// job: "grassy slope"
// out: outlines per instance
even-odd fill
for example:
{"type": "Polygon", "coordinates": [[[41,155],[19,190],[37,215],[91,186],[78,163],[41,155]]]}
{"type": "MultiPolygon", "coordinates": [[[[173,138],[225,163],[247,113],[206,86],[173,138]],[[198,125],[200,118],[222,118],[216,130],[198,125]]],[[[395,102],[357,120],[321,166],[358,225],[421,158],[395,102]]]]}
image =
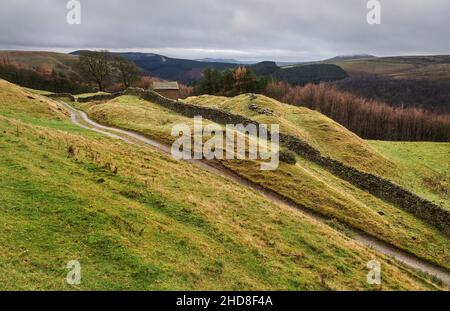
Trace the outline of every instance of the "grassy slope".
{"type": "Polygon", "coordinates": [[[450,81],[450,56],[419,56],[417,57],[390,57],[356,60],[339,61],[329,62],[339,66],[351,75],[370,74],[376,74],[389,75],[396,78],[417,79],[424,79],[450,81]]]}
{"type": "Polygon", "coordinates": [[[98,95],[100,95],[109,94],[105,92],[97,92],[95,93],[87,93],[76,95],[76,98],[84,98],[93,96],[98,95]]]}
{"type": "MultiPolygon", "coordinates": [[[[259,163],[246,161],[224,161],[223,164],[252,180],[266,187],[274,190],[309,208],[316,210],[335,218],[342,222],[352,225],[412,252],[424,258],[449,268],[450,245],[447,237],[409,214],[366,193],[346,182],[341,180],[307,160],[297,157],[299,163],[294,166],[282,163],[277,171],[269,172],[259,171],[259,163]]],[[[150,137],[170,143],[175,139],[170,134],[173,125],[180,122],[192,125],[192,119],[186,118],[159,106],[132,96],[123,96],[110,101],[101,103],[87,103],[78,105],[89,113],[91,117],[102,123],[141,132],[150,137]]]]}
{"type": "MultiPolygon", "coordinates": [[[[280,130],[302,138],[318,149],[324,154],[354,167],[389,179],[413,191],[417,190],[425,198],[433,201],[447,208],[450,207],[449,198],[442,195],[443,191],[433,186],[423,184],[420,178],[430,178],[436,180],[442,180],[442,172],[438,170],[416,170],[420,166],[424,166],[424,161],[417,160],[415,170],[410,166],[400,165],[399,161],[376,147],[376,145],[363,140],[340,125],[319,113],[306,108],[289,106],[263,96],[258,96],[254,102],[259,106],[271,109],[275,112],[275,117],[270,117],[259,115],[248,108],[249,98],[245,94],[235,98],[229,99],[221,97],[208,96],[192,97],[187,99],[188,102],[214,107],[245,115],[260,122],[280,124],[280,130]]],[[[425,161],[440,161],[435,164],[444,167],[448,167],[448,161],[445,155],[450,149],[448,144],[430,143],[419,143],[415,145],[421,150],[425,161]],[[426,156],[426,150],[436,148],[444,154],[433,159],[426,156]]],[[[406,156],[402,159],[412,159],[406,156]]]]}
{"type": "Polygon", "coordinates": [[[417,67],[411,64],[397,63],[386,62],[371,60],[349,60],[347,61],[339,61],[334,63],[344,69],[350,75],[370,74],[385,75],[397,74],[413,70],[417,67]]]}
{"type": "Polygon", "coordinates": [[[14,64],[19,64],[22,66],[30,68],[44,67],[50,69],[54,69],[58,71],[62,71],[66,72],[71,70],[70,67],[76,62],[78,58],[77,56],[61,53],[52,52],[36,51],[0,51],[0,59],[4,57],[5,58],[9,59],[10,62],[14,64]]]}
{"type": "Polygon", "coordinates": [[[320,113],[306,108],[287,105],[265,96],[259,95],[252,101],[248,95],[245,94],[232,98],[205,95],[196,97],[189,97],[186,101],[194,104],[217,108],[236,114],[240,114],[248,117],[261,123],[270,124],[279,124],[281,132],[297,136],[303,139],[319,150],[323,154],[334,158],[363,170],[374,172],[378,174],[383,175],[391,164],[388,160],[379,153],[366,142],[339,124],[320,113]],[[270,109],[274,113],[273,117],[250,110],[248,106],[251,102],[259,107],[270,109]]]}
{"type": "Polygon", "coordinates": [[[52,94],[54,93],[50,91],[40,90],[29,88],[23,87],[23,89],[32,93],[40,95],[45,95],[43,96],[52,94]]]}
{"type": "Polygon", "coordinates": [[[450,64],[435,64],[433,65],[429,65],[422,67],[416,68],[412,70],[403,71],[396,73],[390,75],[395,78],[406,79],[420,79],[427,80],[450,81],[450,64]]]}
{"type": "Polygon", "coordinates": [[[405,184],[409,188],[420,195],[439,204],[445,208],[450,209],[450,143],[416,142],[397,142],[375,141],[368,142],[381,153],[395,163],[399,174],[392,174],[401,177],[397,182],[405,184]]]}
{"type": "Polygon", "coordinates": [[[355,244],[337,232],[317,223],[295,211],[274,205],[252,192],[183,162],[179,162],[146,148],[130,146],[83,130],[75,130],[62,112],[53,109],[55,104],[39,97],[32,103],[22,96],[22,90],[0,80],[0,186],[2,193],[0,200],[0,279],[1,289],[74,289],[65,283],[66,270],[65,265],[69,260],[78,259],[82,265],[82,284],[77,289],[379,289],[366,284],[367,261],[376,258],[382,260],[383,274],[382,289],[430,289],[428,282],[389,260],[355,244]],[[68,145],[75,147],[76,157],[67,158],[68,145]],[[38,127],[28,122],[37,119],[41,120],[38,127]],[[113,167],[118,167],[118,174],[114,173],[113,167]]]}

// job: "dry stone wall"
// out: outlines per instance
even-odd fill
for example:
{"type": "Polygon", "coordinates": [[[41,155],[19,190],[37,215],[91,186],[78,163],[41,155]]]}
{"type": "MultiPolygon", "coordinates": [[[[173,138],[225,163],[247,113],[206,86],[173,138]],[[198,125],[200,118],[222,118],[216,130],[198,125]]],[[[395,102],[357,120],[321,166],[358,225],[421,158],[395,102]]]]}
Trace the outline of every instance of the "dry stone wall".
{"type": "MultiPolygon", "coordinates": [[[[404,210],[414,215],[418,218],[434,226],[448,235],[450,235],[450,212],[435,204],[418,196],[406,189],[388,180],[372,174],[358,170],[339,161],[324,156],[316,149],[303,140],[297,137],[280,132],[280,143],[288,149],[321,166],[335,175],[368,192],[377,197],[394,204],[404,210]]],[[[202,116],[202,117],[221,124],[241,124],[245,125],[252,124],[259,126],[259,123],[251,119],[214,108],[198,106],[193,104],[183,103],[166,98],[155,92],[136,88],[130,88],[122,92],[113,94],[99,95],[82,99],[82,101],[105,100],[114,98],[123,95],[136,95],[143,99],[157,104],[187,117],[202,116]]]]}

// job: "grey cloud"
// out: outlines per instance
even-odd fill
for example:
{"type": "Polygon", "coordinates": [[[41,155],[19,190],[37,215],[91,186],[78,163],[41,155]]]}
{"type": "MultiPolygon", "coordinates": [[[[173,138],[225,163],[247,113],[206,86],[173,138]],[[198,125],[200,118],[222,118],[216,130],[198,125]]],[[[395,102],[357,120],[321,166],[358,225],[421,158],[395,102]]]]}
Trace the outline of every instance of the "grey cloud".
{"type": "Polygon", "coordinates": [[[82,7],[82,25],[70,25],[66,23],[66,0],[22,0],[8,1],[2,0],[0,14],[0,48],[43,49],[57,49],[70,50],[82,48],[104,48],[116,50],[139,50],[160,52],[179,57],[226,57],[288,60],[309,60],[351,53],[371,53],[379,55],[391,55],[425,53],[443,54],[450,52],[450,29],[448,19],[450,15],[450,2],[446,0],[380,0],[382,7],[382,25],[370,25],[366,23],[366,0],[221,0],[174,0],[158,1],[80,0],[82,7]]]}

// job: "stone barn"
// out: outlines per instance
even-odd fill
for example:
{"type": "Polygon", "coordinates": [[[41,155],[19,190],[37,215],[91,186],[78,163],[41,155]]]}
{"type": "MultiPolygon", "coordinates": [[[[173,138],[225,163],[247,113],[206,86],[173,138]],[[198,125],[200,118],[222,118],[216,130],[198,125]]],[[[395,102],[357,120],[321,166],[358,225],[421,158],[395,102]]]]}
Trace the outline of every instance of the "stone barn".
{"type": "Polygon", "coordinates": [[[179,86],[177,82],[155,82],[154,81],[152,90],[167,98],[171,99],[176,100],[180,97],[180,93],[179,86]]]}

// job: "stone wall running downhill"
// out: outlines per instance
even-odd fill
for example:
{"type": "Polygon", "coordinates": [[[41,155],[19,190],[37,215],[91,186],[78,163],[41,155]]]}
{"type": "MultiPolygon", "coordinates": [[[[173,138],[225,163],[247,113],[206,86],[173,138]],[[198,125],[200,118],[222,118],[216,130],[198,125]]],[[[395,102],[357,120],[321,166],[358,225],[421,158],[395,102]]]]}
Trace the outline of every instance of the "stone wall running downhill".
{"type": "Polygon", "coordinates": [[[45,95],[50,98],[68,98],[72,101],[76,101],[76,97],[70,93],[53,93],[51,94],[45,95]]]}
{"type": "MultiPolygon", "coordinates": [[[[450,236],[450,212],[431,202],[422,198],[406,189],[390,181],[375,175],[358,170],[339,161],[324,156],[316,149],[300,138],[291,135],[279,133],[280,142],[283,146],[313,162],[320,165],[335,175],[368,192],[375,196],[393,204],[434,226],[446,234],[450,236]]],[[[143,99],[159,105],[187,117],[202,116],[202,117],[221,124],[241,124],[245,125],[252,124],[259,126],[259,123],[243,116],[229,113],[218,109],[191,104],[178,102],[164,97],[153,91],[147,91],[137,88],[130,88],[122,92],[113,94],[99,95],[81,99],[84,102],[98,100],[108,100],[123,95],[136,95],[143,99]]]]}
{"type": "Polygon", "coordinates": [[[85,103],[83,102],[95,101],[110,100],[123,95],[125,93],[121,92],[116,92],[118,93],[105,94],[101,94],[90,96],[91,97],[76,98],[75,102],[85,103]]]}

